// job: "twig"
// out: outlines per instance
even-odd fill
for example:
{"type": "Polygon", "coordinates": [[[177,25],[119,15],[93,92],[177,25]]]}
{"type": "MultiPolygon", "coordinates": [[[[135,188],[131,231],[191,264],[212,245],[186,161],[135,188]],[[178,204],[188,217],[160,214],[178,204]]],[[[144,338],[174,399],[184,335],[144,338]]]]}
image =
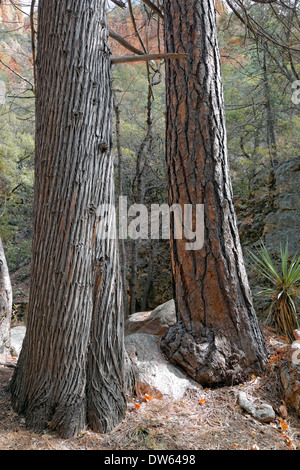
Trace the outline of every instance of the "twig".
{"type": "Polygon", "coordinates": [[[126,4],[121,0],[110,0],[119,7],[123,9],[126,8],[126,4]]]}
{"type": "MultiPolygon", "coordinates": [[[[150,8],[163,19],[164,19],[164,16],[162,11],[150,0],[142,0],[143,2],[144,3],[150,8]]],[[[272,0],[274,1],[276,0],[272,0]]]]}
{"type": "Polygon", "coordinates": [[[0,59],[0,63],[7,68],[18,77],[24,81],[28,84],[30,85],[31,89],[31,91],[35,92],[34,91],[34,85],[28,80],[15,71],[9,66],[6,64],[0,59]]]}

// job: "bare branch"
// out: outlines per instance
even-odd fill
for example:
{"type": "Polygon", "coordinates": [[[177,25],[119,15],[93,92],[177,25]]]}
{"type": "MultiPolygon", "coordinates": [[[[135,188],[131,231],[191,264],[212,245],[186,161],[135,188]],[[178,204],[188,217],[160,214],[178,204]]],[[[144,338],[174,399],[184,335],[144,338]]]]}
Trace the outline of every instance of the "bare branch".
{"type": "Polygon", "coordinates": [[[28,80],[14,70],[9,66],[6,64],[0,59],[0,63],[7,68],[14,74],[19,78],[26,82],[26,83],[30,85],[31,89],[31,91],[34,91],[34,85],[28,80]]]}
{"type": "Polygon", "coordinates": [[[118,6],[123,9],[126,8],[126,4],[121,0],[111,0],[112,2],[118,6]]]}
{"type": "Polygon", "coordinates": [[[124,38],[114,31],[110,29],[109,30],[109,36],[113,39],[115,40],[125,48],[134,53],[138,55],[143,55],[144,53],[144,52],[136,48],[127,41],[124,38]]]}
{"type": "MultiPolygon", "coordinates": [[[[162,11],[150,0],[142,0],[143,2],[144,3],[150,8],[163,19],[164,19],[164,16],[162,11]]],[[[271,0],[274,1],[276,0],[271,0]]]]}
{"type": "Polygon", "coordinates": [[[186,59],[188,56],[188,54],[180,53],[165,53],[161,54],[147,54],[130,56],[116,57],[112,57],[111,59],[111,63],[113,64],[132,63],[140,61],[147,61],[145,62],[167,59],[175,59],[179,60],[182,59],[186,59]]]}

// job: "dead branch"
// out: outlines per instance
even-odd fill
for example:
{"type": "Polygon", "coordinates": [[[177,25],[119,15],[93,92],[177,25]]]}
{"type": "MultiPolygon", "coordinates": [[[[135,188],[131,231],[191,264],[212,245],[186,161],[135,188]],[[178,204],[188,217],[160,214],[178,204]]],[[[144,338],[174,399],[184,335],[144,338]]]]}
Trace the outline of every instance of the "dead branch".
{"type": "Polygon", "coordinates": [[[119,7],[123,9],[126,8],[126,4],[121,0],[110,0],[119,7]]]}
{"type": "MultiPolygon", "coordinates": [[[[142,0],[143,2],[144,3],[150,8],[163,19],[164,19],[164,16],[162,11],[150,0],[142,0]]],[[[271,0],[274,1],[276,0],[271,0]]]]}
{"type": "Polygon", "coordinates": [[[164,53],[160,54],[149,54],[137,55],[129,56],[111,57],[111,63],[114,64],[132,63],[140,61],[144,61],[148,62],[154,60],[152,61],[167,59],[167,60],[176,59],[178,60],[187,58],[189,54],[179,53],[164,53]]]}

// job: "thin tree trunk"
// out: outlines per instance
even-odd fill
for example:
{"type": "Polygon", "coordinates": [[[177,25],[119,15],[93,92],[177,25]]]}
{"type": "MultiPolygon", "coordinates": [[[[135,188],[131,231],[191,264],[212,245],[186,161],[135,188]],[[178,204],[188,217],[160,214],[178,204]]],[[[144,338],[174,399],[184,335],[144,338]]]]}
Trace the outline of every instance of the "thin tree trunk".
{"type": "MultiPolygon", "coordinates": [[[[118,176],[117,197],[118,203],[122,195],[123,197],[123,157],[121,144],[120,123],[120,109],[119,105],[114,98],[114,106],[116,121],[116,142],[118,161],[118,176]]],[[[126,319],[129,313],[128,297],[127,292],[127,257],[126,250],[125,241],[122,237],[119,242],[120,254],[120,258],[121,274],[123,286],[123,293],[124,313],[126,319]]]]}
{"type": "MultiPolygon", "coordinates": [[[[107,432],[114,428],[124,416],[126,406],[124,390],[124,359],[122,317],[122,296],[118,257],[117,240],[103,237],[106,224],[101,223],[99,208],[103,204],[109,204],[114,208],[112,141],[112,107],[110,65],[110,55],[104,0],[59,0],[39,0],[39,15],[37,63],[35,194],[31,281],[27,330],[17,367],[11,383],[12,401],[16,411],[25,415],[28,426],[36,430],[49,426],[65,438],[73,436],[88,424],[95,431],[107,432]]],[[[115,231],[115,213],[108,208],[107,223],[112,236],[115,231]]]]}
{"type": "Polygon", "coordinates": [[[270,163],[270,171],[268,183],[269,197],[269,201],[270,209],[273,210],[274,208],[274,201],[276,190],[276,180],[275,176],[274,167],[276,163],[277,153],[277,149],[275,131],[274,115],[271,102],[270,86],[269,81],[269,77],[267,65],[267,47],[264,43],[263,48],[263,84],[267,126],[266,131],[266,138],[268,147],[270,163]]]}
{"type": "Polygon", "coordinates": [[[273,168],[277,157],[277,147],[275,134],[275,130],[274,115],[271,102],[270,86],[269,81],[269,76],[267,66],[267,61],[266,57],[267,53],[266,47],[264,44],[263,53],[263,83],[265,103],[267,122],[267,141],[269,153],[270,158],[271,168],[273,168]]]}
{"type": "Polygon", "coordinates": [[[254,311],[242,254],[233,202],[233,197],[228,164],[227,145],[219,51],[218,46],[215,7],[214,0],[164,0],[165,24],[165,41],[166,51],[188,53],[189,57],[185,62],[168,61],[166,68],[166,83],[167,91],[166,102],[167,114],[166,147],[168,174],[169,205],[178,204],[184,209],[184,204],[203,204],[205,220],[204,247],[200,250],[186,251],[186,240],[171,239],[172,268],[174,283],[174,294],[178,321],[162,338],[162,348],[168,359],[181,367],[195,380],[207,386],[235,383],[249,377],[254,371],[261,372],[266,356],[263,337],[254,311]]]}
{"type": "Polygon", "coordinates": [[[10,328],[11,324],[12,304],[12,288],[7,264],[1,237],[0,238],[0,358],[4,360],[9,356],[10,340],[10,328]]]}
{"type": "Polygon", "coordinates": [[[141,304],[141,311],[146,311],[146,310],[148,306],[148,302],[149,296],[153,281],[153,275],[156,247],[155,242],[151,241],[149,249],[150,249],[148,267],[147,272],[147,276],[144,287],[143,292],[141,304]]]}
{"type": "MultiPolygon", "coordinates": [[[[137,155],[135,182],[135,203],[140,204],[144,204],[145,190],[145,173],[147,162],[143,159],[145,150],[148,144],[148,151],[152,152],[152,103],[153,105],[152,86],[149,82],[148,88],[147,111],[147,132],[142,142],[137,155]]],[[[131,269],[130,288],[130,314],[134,314],[136,311],[136,297],[138,273],[137,267],[140,243],[140,239],[132,241],[131,269]]]]}

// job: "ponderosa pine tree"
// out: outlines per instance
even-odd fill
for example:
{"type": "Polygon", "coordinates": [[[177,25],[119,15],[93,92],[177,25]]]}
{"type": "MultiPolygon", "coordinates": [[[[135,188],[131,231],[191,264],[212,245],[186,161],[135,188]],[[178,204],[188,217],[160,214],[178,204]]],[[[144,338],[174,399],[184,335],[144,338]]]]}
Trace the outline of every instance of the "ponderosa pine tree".
{"type": "Polygon", "coordinates": [[[184,209],[184,204],[203,204],[205,224],[204,247],[200,250],[186,251],[186,240],[171,240],[171,249],[174,292],[178,321],[162,338],[162,348],[168,359],[182,368],[195,380],[207,386],[230,384],[248,378],[251,373],[258,373],[262,371],[266,358],[264,341],[253,306],[241,249],[233,201],[231,182],[229,173],[221,71],[214,0],[164,0],[165,52],[188,53],[187,61],[168,61],[166,68],[166,99],[167,115],[166,148],[169,196],[169,205],[178,204],[184,209]]]}
{"type": "MultiPolygon", "coordinates": [[[[36,113],[35,191],[31,283],[27,328],[22,350],[11,382],[12,402],[16,411],[25,415],[27,425],[38,431],[48,426],[64,437],[73,436],[87,425],[95,431],[105,432],[114,428],[124,416],[126,405],[124,389],[124,361],[122,299],[118,257],[117,240],[103,235],[106,225],[101,223],[99,207],[103,204],[114,206],[114,184],[113,180],[111,68],[105,0],[39,0],[38,11],[36,113]]],[[[115,229],[115,213],[108,209],[105,219],[112,236],[115,229]]]]}

